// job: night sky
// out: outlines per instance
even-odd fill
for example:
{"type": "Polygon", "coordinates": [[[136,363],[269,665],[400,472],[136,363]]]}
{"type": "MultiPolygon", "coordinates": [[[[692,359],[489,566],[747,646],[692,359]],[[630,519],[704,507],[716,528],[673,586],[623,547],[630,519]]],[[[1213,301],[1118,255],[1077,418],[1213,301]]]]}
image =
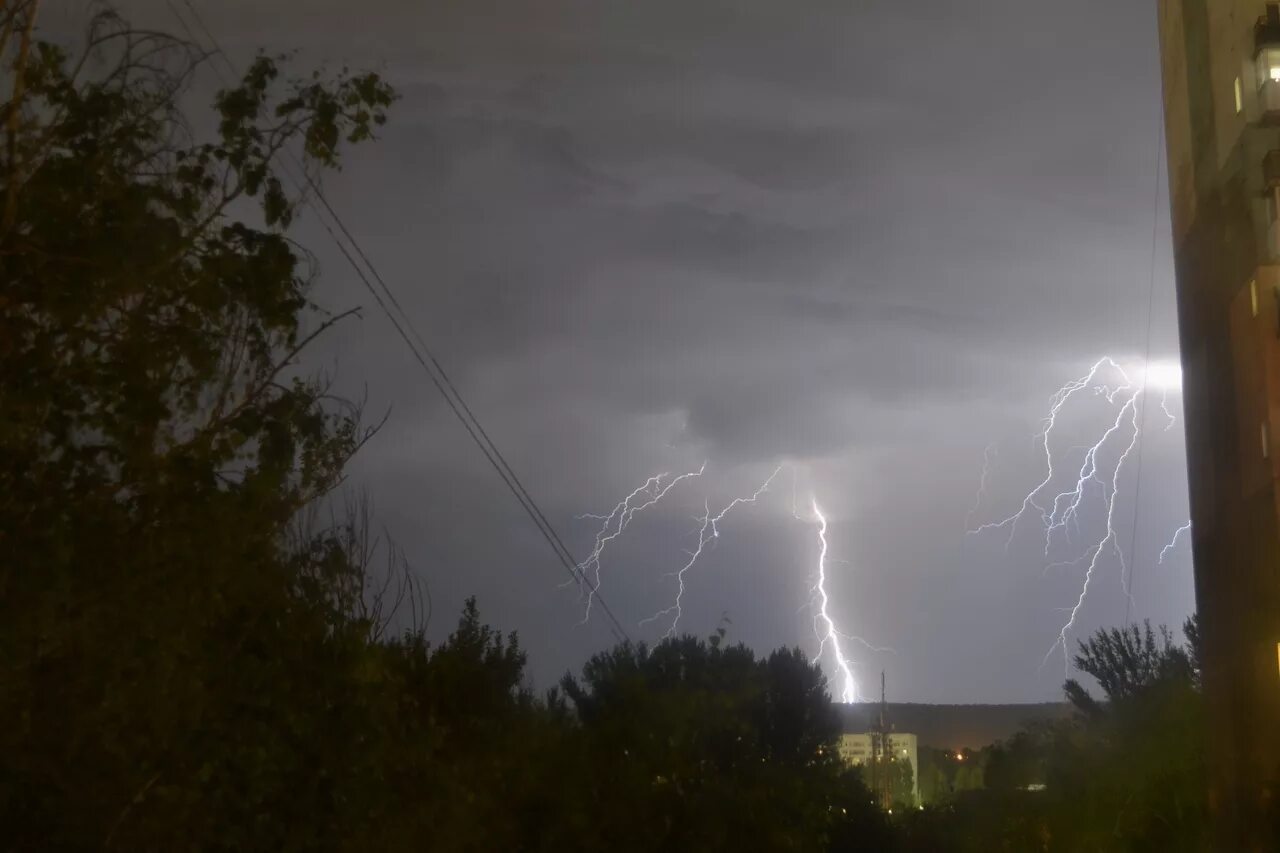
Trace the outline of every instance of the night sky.
{"type": "MultiPolygon", "coordinates": [[[[1060,697],[1062,658],[1040,665],[1079,590],[1083,566],[1046,568],[1043,537],[1031,518],[1005,552],[1006,535],[964,535],[988,444],[999,450],[975,523],[1009,516],[1043,475],[1034,438],[1053,392],[1105,353],[1128,360],[1177,358],[1154,10],[1143,4],[1035,0],[783,2],[501,0],[497,2],[192,0],[237,64],[254,49],[297,50],[299,69],[320,61],[379,69],[402,95],[378,143],[356,149],[325,189],[499,445],[571,547],[585,556],[596,527],[576,514],[605,512],[653,473],[708,468],[637,518],[605,555],[603,593],[634,639],[655,640],[666,626],[636,623],[671,602],[674,572],[697,542],[698,516],[756,488],[781,464],[769,493],[725,518],[718,541],[689,575],[681,628],[706,636],[726,617],[729,637],[764,651],[784,643],[817,652],[808,609],[818,548],[817,525],[792,516],[815,496],[828,515],[830,612],[840,627],[892,652],[847,645],[865,688],[886,668],[892,701],[1035,701],[1060,697]]],[[[389,421],[354,464],[351,486],[367,490],[377,515],[432,592],[432,637],[447,634],[465,597],[474,594],[487,621],[519,633],[539,688],[613,641],[603,620],[579,626],[583,607],[545,543],[456,422],[308,211],[297,230],[322,266],[314,298],[328,309],[366,308],[310,357],[389,421]]],[[[1149,406],[1135,518],[1136,465],[1122,478],[1115,525],[1124,552],[1135,542],[1133,616],[1178,626],[1194,606],[1187,539],[1159,566],[1156,555],[1187,516],[1182,430],[1149,406]]],[[[1102,559],[1075,633],[1122,622],[1126,609],[1117,561],[1102,559]]],[[[1091,395],[1074,404],[1058,435],[1061,452],[1094,441],[1116,412],[1091,395]]],[[[165,2],[133,0],[122,7],[139,22],[177,28],[165,2]]],[[[69,29],[87,3],[71,0],[46,13],[46,36],[69,29]]],[[[1077,541],[1086,544],[1099,518],[1086,512],[1077,541]]]]}

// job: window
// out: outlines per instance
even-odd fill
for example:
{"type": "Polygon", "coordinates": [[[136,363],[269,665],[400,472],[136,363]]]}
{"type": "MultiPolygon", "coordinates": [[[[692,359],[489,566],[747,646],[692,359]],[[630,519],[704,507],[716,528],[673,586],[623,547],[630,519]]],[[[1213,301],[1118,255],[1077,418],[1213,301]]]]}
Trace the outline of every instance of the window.
{"type": "Polygon", "coordinates": [[[1256,62],[1257,64],[1258,86],[1262,87],[1269,82],[1280,82],[1280,48],[1270,47],[1259,52],[1256,62]]]}
{"type": "Polygon", "coordinates": [[[1267,424],[1264,420],[1260,425],[1260,440],[1263,459],[1269,458],[1269,438],[1268,433],[1267,424]]]}
{"type": "Polygon", "coordinates": [[[1257,317],[1259,309],[1258,300],[1258,294],[1256,280],[1251,280],[1249,284],[1252,317],[1257,317]]]}
{"type": "Polygon", "coordinates": [[[1280,643],[1277,643],[1277,654],[1278,664],[1280,664],[1280,643]]]}
{"type": "Polygon", "coordinates": [[[1240,77],[1237,76],[1234,81],[1234,94],[1235,108],[1237,115],[1243,111],[1243,97],[1242,86],[1240,77]]]}

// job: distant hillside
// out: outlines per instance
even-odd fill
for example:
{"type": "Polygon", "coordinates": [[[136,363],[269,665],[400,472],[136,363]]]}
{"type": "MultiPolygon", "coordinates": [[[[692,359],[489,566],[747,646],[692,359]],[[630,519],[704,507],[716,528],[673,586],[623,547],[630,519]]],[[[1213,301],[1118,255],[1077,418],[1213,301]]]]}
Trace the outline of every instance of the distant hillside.
{"type": "MultiPolygon", "coordinates": [[[[957,750],[966,747],[978,749],[1011,736],[1030,721],[1061,719],[1069,714],[1070,706],[1064,703],[943,705],[939,704],[889,703],[887,707],[889,722],[895,731],[916,734],[920,745],[957,750]]],[[[841,706],[845,732],[851,733],[868,731],[879,710],[879,703],[858,703],[841,706]]]]}

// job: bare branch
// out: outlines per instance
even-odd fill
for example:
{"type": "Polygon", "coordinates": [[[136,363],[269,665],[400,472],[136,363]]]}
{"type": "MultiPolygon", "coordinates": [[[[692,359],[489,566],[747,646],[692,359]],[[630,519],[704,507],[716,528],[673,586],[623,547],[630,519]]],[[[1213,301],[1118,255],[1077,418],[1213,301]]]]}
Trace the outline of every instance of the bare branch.
{"type": "Polygon", "coordinates": [[[21,123],[21,111],[26,79],[26,71],[35,21],[38,13],[40,0],[28,0],[25,8],[27,15],[13,69],[14,80],[11,98],[6,108],[6,140],[8,176],[4,209],[0,224],[0,235],[5,235],[12,229],[17,217],[18,193],[22,182],[21,169],[17,156],[16,145],[21,123]]]}

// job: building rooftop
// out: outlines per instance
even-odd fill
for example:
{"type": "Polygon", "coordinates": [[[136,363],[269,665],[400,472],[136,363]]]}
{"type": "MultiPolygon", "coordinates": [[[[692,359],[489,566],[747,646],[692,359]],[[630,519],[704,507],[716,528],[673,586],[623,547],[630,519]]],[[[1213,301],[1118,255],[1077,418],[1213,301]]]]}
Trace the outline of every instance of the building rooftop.
{"type": "MultiPolygon", "coordinates": [[[[1062,719],[1070,715],[1070,705],[1063,703],[949,705],[944,704],[888,703],[886,707],[888,720],[896,732],[916,734],[919,745],[958,751],[966,747],[977,749],[1011,737],[1030,722],[1062,719]]],[[[874,727],[881,703],[871,702],[839,705],[844,733],[863,733],[874,727]]]]}

